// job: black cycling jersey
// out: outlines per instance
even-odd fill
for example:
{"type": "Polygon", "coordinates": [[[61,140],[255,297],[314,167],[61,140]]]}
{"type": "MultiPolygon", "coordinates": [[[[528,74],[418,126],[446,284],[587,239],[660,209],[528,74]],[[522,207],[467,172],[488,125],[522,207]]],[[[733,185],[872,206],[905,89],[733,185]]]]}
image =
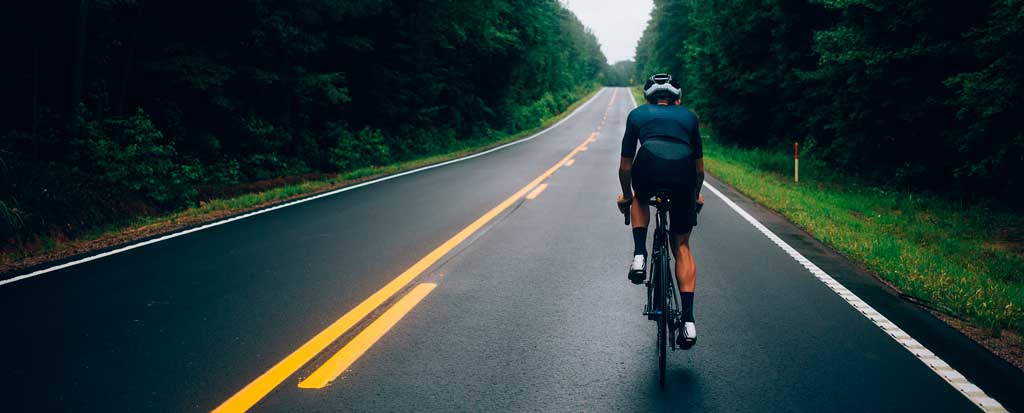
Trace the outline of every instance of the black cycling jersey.
{"type": "Polygon", "coordinates": [[[638,141],[642,146],[651,138],[662,138],[666,140],[677,140],[687,145],[694,160],[703,158],[702,145],[697,116],[683,105],[665,105],[645,104],[634,109],[628,114],[625,133],[623,137],[621,149],[621,156],[631,158],[635,157],[638,141]]]}
{"type": "Polygon", "coordinates": [[[703,158],[702,143],[696,116],[684,106],[678,105],[663,106],[648,104],[636,108],[628,115],[625,133],[623,137],[621,155],[633,159],[632,186],[637,198],[644,202],[658,191],[668,191],[672,194],[673,202],[669,217],[672,232],[678,234],[689,233],[696,224],[696,203],[694,187],[696,176],[695,160],[703,158]],[[642,147],[637,150],[638,141],[642,147]]]}

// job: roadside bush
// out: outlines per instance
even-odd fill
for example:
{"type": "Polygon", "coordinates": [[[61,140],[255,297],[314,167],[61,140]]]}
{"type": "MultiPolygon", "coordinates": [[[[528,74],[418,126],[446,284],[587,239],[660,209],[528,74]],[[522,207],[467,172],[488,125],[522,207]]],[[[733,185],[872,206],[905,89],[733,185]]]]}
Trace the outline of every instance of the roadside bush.
{"type": "Polygon", "coordinates": [[[338,145],[330,149],[329,162],[337,171],[346,171],[364,167],[382,165],[390,162],[390,151],[380,130],[364,128],[354,135],[342,127],[336,127],[332,133],[338,145]]]}
{"type": "Polygon", "coordinates": [[[57,163],[42,163],[13,158],[5,159],[0,170],[0,203],[4,204],[0,210],[0,238],[9,242],[0,245],[2,249],[18,249],[50,238],[73,237],[102,224],[119,221],[126,217],[150,215],[157,212],[141,194],[132,193],[125,185],[111,185],[105,178],[94,172],[88,172],[57,163]]]}
{"type": "Polygon", "coordinates": [[[240,165],[238,161],[234,159],[223,159],[206,167],[204,175],[206,179],[206,184],[219,185],[232,185],[240,183],[242,175],[240,169],[240,165]]]}
{"type": "Polygon", "coordinates": [[[16,238],[18,230],[23,227],[23,220],[19,215],[17,210],[8,206],[8,205],[0,199],[0,239],[11,240],[17,239],[16,238]]]}
{"type": "Polygon", "coordinates": [[[97,178],[107,185],[123,187],[144,196],[159,206],[170,209],[181,207],[193,201],[197,193],[193,185],[201,179],[200,167],[193,161],[179,156],[173,144],[156,128],[143,110],[139,109],[134,115],[123,119],[87,120],[80,118],[82,136],[71,144],[78,160],[76,168],[97,178]]]}
{"type": "Polygon", "coordinates": [[[456,135],[456,131],[452,129],[444,127],[427,127],[421,128],[411,127],[403,130],[402,135],[393,138],[389,146],[394,159],[409,159],[418,155],[427,155],[436,154],[448,151],[456,146],[458,141],[456,135]]]}
{"type": "Polygon", "coordinates": [[[261,152],[248,155],[239,163],[241,167],[239,172],[245,177],[244,181],[251,181],[264,180],[286,175],[307,173],[310,169],[302,162],[275,152],[261,152]]]}
{"type": "Polygon", "coordinates": [[[539,126],[543,120],[559,112],[559,104],[550,92],[546,92],[538,99],[527,105],[515,106],[511,117],[510,126],[511,130],[526,130],[539,126]]]}

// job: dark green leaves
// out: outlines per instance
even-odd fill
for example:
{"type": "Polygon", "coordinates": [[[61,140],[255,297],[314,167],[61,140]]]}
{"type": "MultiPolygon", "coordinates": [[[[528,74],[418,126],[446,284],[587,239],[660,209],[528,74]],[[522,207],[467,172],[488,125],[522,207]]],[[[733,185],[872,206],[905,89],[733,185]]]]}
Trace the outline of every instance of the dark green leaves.
{"type": "Polygon", "coordinates": [[[709,1],[659,0],[637,49],[637,79],[664,70],[683,80],[687,94],[683,101],[699,112],[703,121],[713,126],[720,142],[785,150],[796,139],[815,149],[812,154],[846,170],[889,184],[958,194],[977,193],[999,196],[1016,203],[1024,202],[1024,136],[1015,122],[1024,115],[1024,35],[1024,1],[967,2],[952,0],[916,0],[896,2],[877,0],[724,0],[709,1]]]}
{"type": "Polygon", "coordinates": [[[0,16],[0,32],[7,41],[0,76],[0,173],[0,201],[0,217],[18,213],[20,231],[40,233],[75,220],[79,228],[106,224],[134,214],[163,212],[195,204],[201,197],[196,188],[209,189],[208,193],[235,193],[222,187],[298,174],[345,171],[456,150],[537,125],[593,89],[606,65],[595,38],[558,0],[435,0],[413,1],[361,0],[274,0],[174,1],[105,0],[60,2],[40,8],[37,2],[6,3],[0,16]]]}

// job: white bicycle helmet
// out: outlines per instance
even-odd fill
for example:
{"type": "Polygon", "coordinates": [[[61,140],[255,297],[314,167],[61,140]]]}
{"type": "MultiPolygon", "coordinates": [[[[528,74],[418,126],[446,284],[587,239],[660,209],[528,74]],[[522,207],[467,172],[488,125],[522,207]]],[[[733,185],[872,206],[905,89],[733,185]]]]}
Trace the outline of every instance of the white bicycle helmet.
{"type": "Polygon", "coordinates": [[[646,99],[650,101],[659,98],[675,100],[680,98],[681,94],[681,88],[678,82],[674,81],[671,75],[665,74],[655,74],[648,79],[644,86],[644,94],[646,99]]]}

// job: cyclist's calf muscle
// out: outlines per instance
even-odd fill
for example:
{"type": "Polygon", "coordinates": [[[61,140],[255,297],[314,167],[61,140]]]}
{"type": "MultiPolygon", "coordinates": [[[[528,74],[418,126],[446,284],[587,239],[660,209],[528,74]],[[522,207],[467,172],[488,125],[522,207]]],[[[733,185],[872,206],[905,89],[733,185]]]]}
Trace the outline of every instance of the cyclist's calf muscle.
{"type": "Polygon", "coordinates": [[[689,245],[690,232],[685,234],[673,234],[674,249],[673,253],[676,260],[675,272],[680,292],[694,292],[696,281],[696,266],[689,245]]]}

